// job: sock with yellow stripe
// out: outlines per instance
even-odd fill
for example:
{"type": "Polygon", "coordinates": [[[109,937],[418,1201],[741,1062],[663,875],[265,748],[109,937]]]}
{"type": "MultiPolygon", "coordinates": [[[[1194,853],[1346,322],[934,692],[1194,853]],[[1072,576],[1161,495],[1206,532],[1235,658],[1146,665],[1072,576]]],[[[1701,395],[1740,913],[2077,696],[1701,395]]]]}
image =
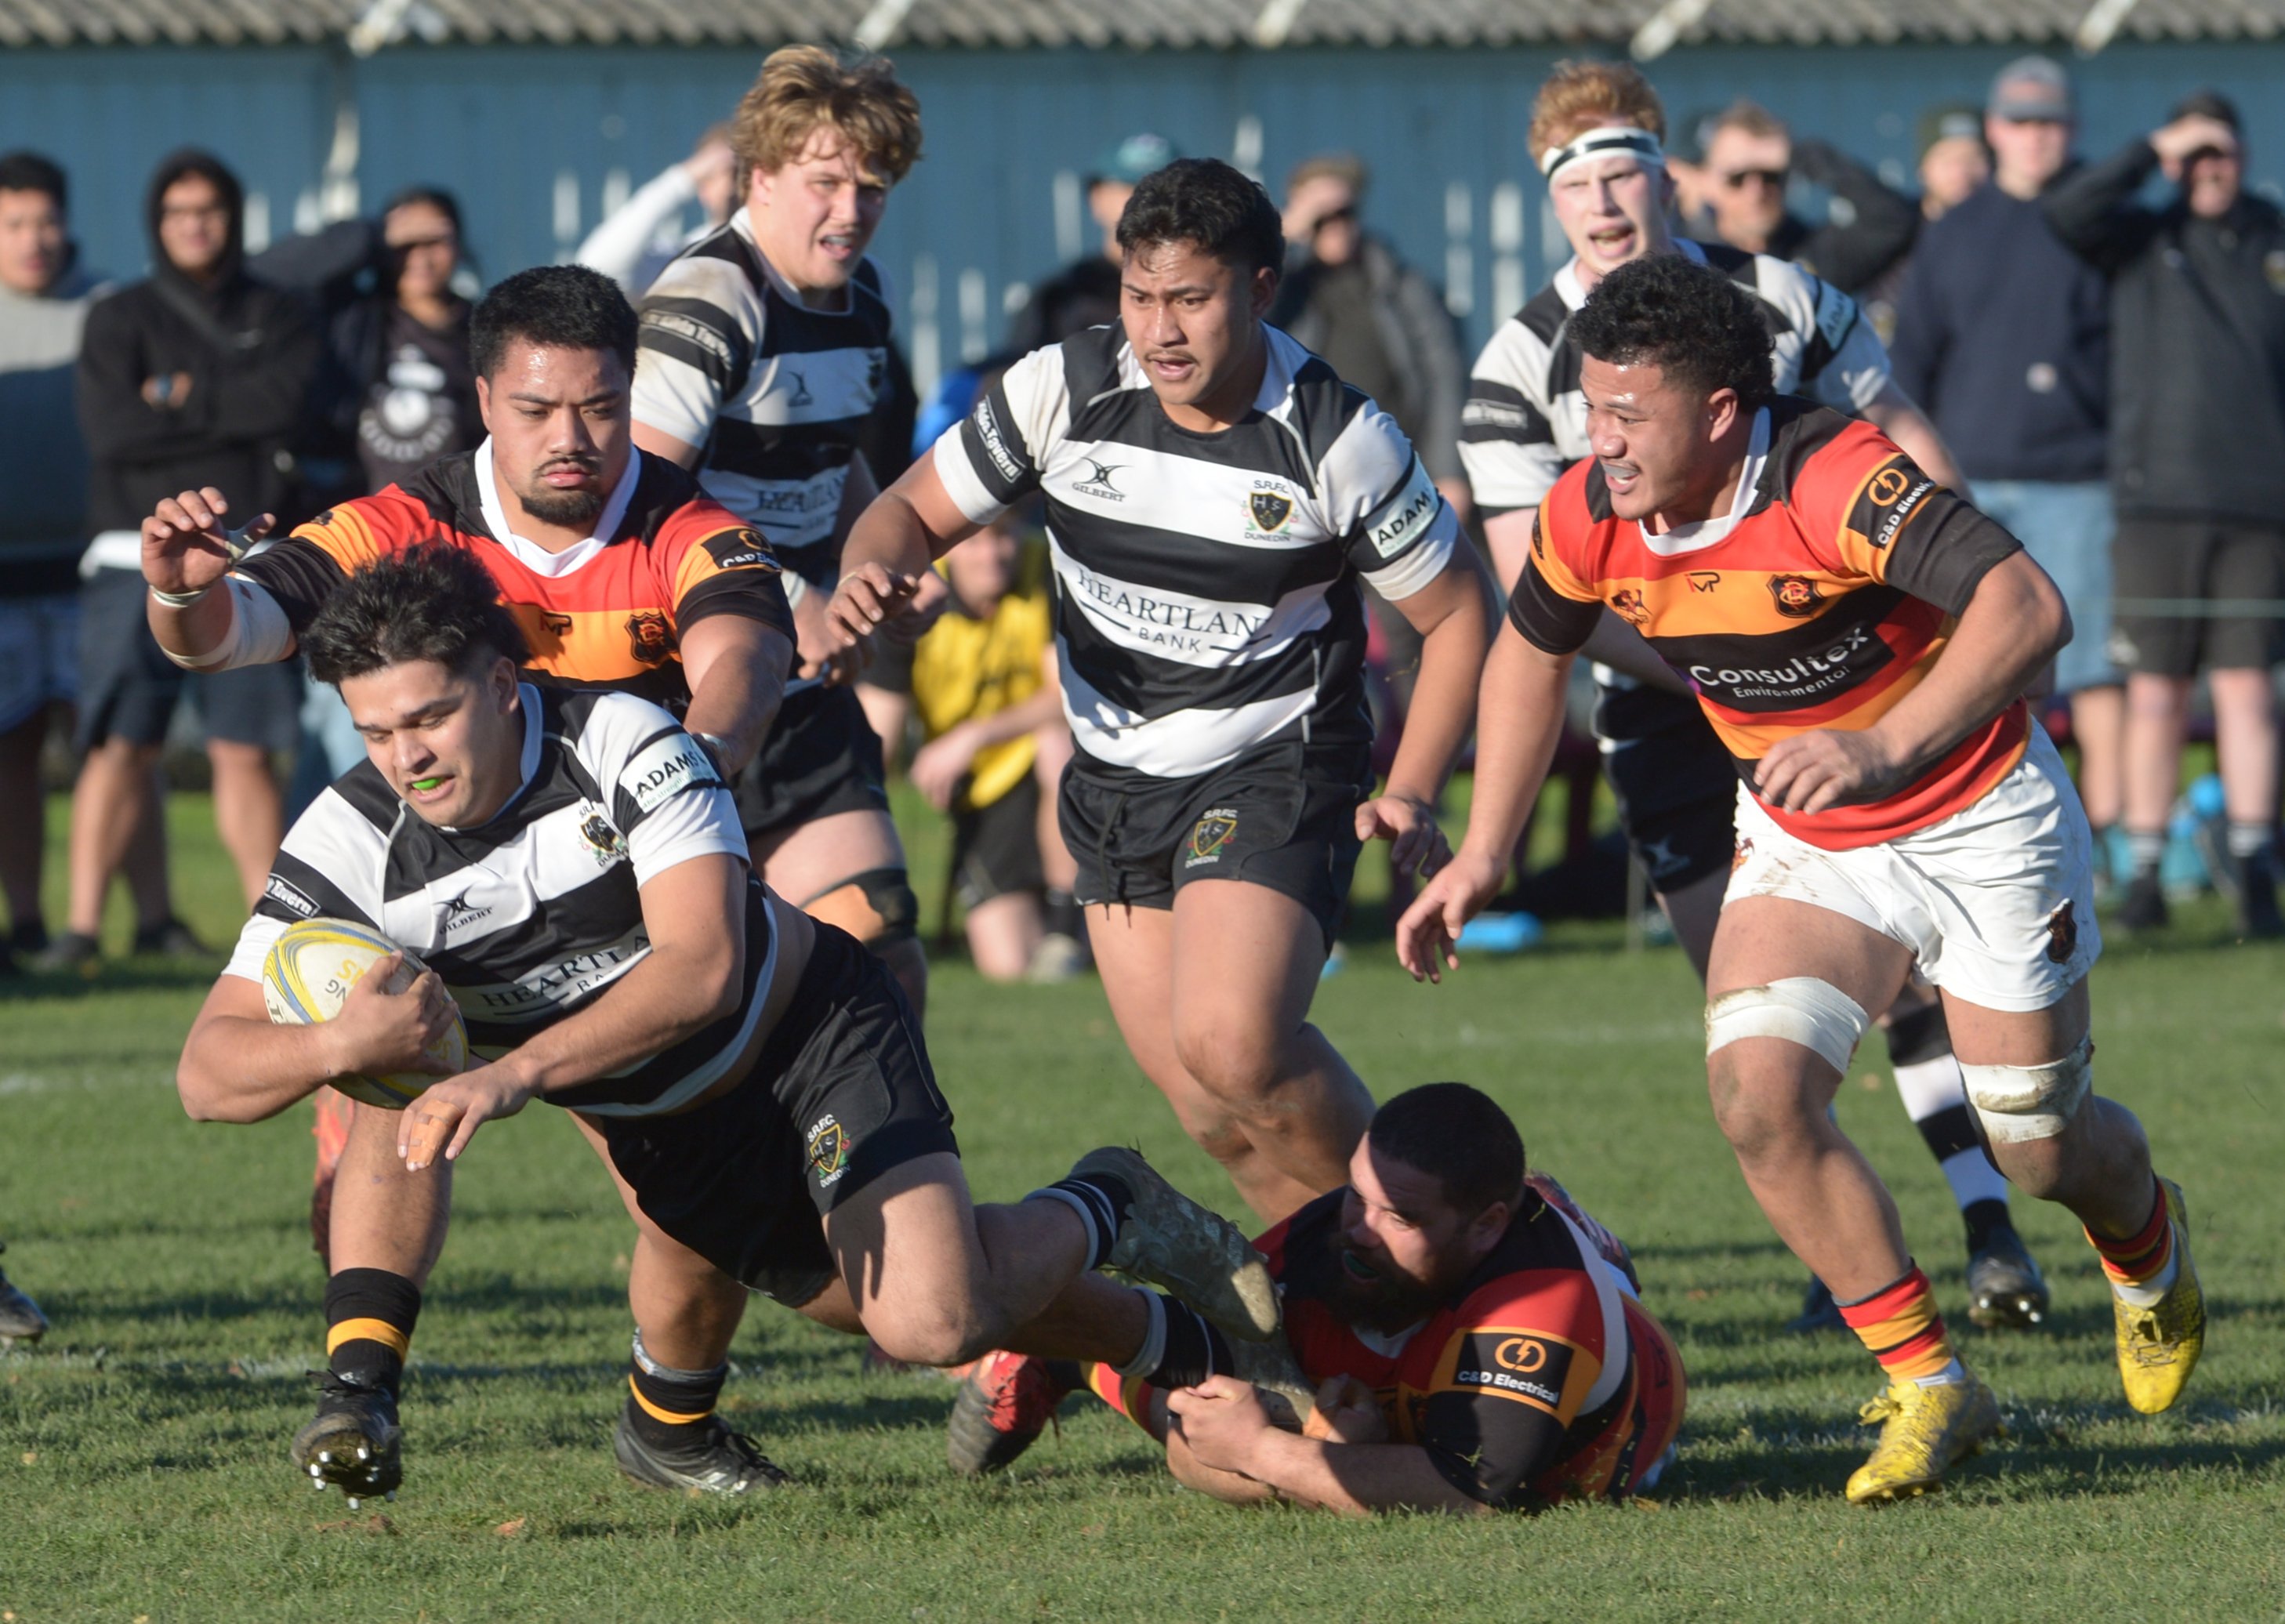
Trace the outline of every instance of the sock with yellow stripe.
{"type": "Polygon", "coordinates": [[[1951,1347],[1929,1281],[1915,1264],[1898,1281],[1858,1301],[1836,1304],[1842,1317],[1880,1363],[1893,1382],[1912,1380],[1925,1387],[1964,1381],[1967,1374],[1951,1347]]]}
{"type": "Polygon", "coordinates": [[[2179,1259],[2172,1240],[2172,1228],[2163,1189],[2153,1177],[2154,1204],[2149,1219],[2135,1235],[2121,1239],[2104,1237],[2086,1229],[2087,1239],[2101,1259],[2104,1273],[2115,1294],[2132,1306],[2150,1307],[2159,1301],[2179,1275],[2179,1259]]]}
{"type": "Polygon", "coordinates": [[[637,1436],[656,1448],[672,1449],[701,1440],[715,1410],[728,1373],[727,1361],[704,1371],[682,1370],[661,1364],[648,1354],[639,1330],[634,1336],[630,1363],[628,1420],[637,1436]]]}
{"type": "Polygon", "coordinates": [[[420,1306],[421,1292],[414,1282],[393,1272],[373,1268],[347,1268],[330,1275],[325,1294],[328,1368],[334,1375],[363,1386],[396,1391],[401,1381],[406,1354],[420,1306]]]}

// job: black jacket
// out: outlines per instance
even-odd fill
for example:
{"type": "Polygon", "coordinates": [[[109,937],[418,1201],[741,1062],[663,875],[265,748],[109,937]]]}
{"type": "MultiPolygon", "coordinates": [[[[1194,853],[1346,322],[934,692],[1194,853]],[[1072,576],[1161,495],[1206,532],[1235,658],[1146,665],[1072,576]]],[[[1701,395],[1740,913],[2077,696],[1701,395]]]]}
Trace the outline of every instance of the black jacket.
{"type": "Polygon", "coordinates": [[[179,160],[161,167],[150,200],[155,274],[98,302],[89,311],[78,367],[76,404],[92,467],[86,522],[90,532],[136,529],[161,498],[206,484],[223,490],[239,522],[267,510],[290,515],[292,444],[319,357],[319,341],[299,299],[250,279],[236,254],[238,188],[218,167],[179,160]],[[156,241],[157,199],[167,184],[194,170],[215,179],[232,209],[232,248],[216,281],[201,287],[169,268],[156,241]],[[153,406],[142,397],[146,379],[179,373],[190,375],[192,388],[177,407],[153,406]]]}
{"type": "Polygon", "coordinates": [[[1916,203],[1885,184],[1865,166],[1822,141],[1801,140],[1793,145],[1794,167],[1804,178],[1830,192],[1837,207],[1824,225],[1814,226],[1787,212],[1764,250],[1775,257],[1800,263],[1822,279],[1853,295],[1868,286],[1910,251],[1922,219],[1916,203]]]}
{"type": "Polygon", "coordinates": [[[2110,278],[2112,330],[2110,471],[2115,500],[2120,512],[2285,523],[2285,218],[2273,204],[2247,193],[2218,220],[2193,216],[2179,199],[2160,210],[2139,205],[2134,197],[2159,163],[2148,142],[2139,139],[2109,161],[2085,169],[2042,200],[2057,235],[2110,278]]]}

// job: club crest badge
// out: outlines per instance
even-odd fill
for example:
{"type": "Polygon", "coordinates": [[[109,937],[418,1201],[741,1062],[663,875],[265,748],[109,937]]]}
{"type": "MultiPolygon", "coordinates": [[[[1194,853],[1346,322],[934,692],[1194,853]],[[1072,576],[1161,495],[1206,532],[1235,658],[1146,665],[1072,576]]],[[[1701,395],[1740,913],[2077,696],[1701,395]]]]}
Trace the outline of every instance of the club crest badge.
{"type": "Polygon", "coordinates": [[[1291,498],[1276,492],[1257,490],[1249,495],[1248,514],[1254,529],[1264,533],[1277,533],[1286,526],[1293,513],[1293,503],[1291,498]]]}
{"type": "Polygon", "coordinates": [[[1825,601],[1814,581],[1808,577],[1798,575],[1773,575],[1769,579],[1768,584],[1779,614],[1792,618],[1808,618],[1816,613],[1825,601]]]}
{"type": "Polygon", "coordinates": [[[658,610],[639,610],[629,616],[625,624],[633,659],[645,664],[655,665],[662,663],[673,653],[677,646],[675,634],[664,613],[658,610]]]}
{"type": "Polygon", "coordinates": [[[1218,863],[1222,851],[1234,835],[1238,825],[1238,813],[1235,808],[1217,808],[1210,810],[1197,820],[1190,834],[1184,861],[1185,868],[1218,863]]]}
{"type": "Polygon", "coordinates": [[[847,1169],[852,1148],[849,1137],[836,1118],[828,1112],[811,1126],[806,1136],[807,1160],[812,1173],[821,1187],[828,1187],[841,1180],[847,1169]]]}

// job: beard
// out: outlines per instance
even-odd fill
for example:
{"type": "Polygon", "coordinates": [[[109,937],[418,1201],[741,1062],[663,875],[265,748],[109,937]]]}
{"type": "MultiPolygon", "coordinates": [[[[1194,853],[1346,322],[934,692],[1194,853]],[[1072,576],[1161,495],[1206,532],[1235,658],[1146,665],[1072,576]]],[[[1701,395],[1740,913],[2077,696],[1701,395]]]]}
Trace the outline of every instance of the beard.
{"type": "Polygon", "coordinates": [[[603,491],[580,489],[559,490],[539,484],[531,490],[518,494],[524,508],[535,518],[548,524],[585,528],[593,526],[609,499],[603,491]]]}
{"type": "Polygon", "coordinates": [[[1329,1239],[1334,1283],[1329,1304],[1342,1322],[1383,1334],[1393,1334],[1417,1324],[1431,1314],[1445,1295],[1443,1287],[1394,1275],[1363,1254],[1355,1254],[1360,1263],[1376,1271],[1370,1281],[1352,1274],[1344,1258],[1351,1251],[1336,1236],[1329,1239]]]}

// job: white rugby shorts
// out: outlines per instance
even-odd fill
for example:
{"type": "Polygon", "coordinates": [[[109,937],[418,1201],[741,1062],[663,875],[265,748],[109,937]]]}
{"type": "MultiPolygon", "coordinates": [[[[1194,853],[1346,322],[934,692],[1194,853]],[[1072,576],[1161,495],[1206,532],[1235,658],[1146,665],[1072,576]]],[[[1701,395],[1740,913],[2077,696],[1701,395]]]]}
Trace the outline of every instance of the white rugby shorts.
{"type": "Polygon", "coordinates": [[[1973,1005],[2004,1011],[2038,1011],[2055,1003],[2090,970],[2102,949],[2092,892],[2092,832],[2056,747],[2034,720],[2024,757],[1975,803],[1943,820],[1890,841],[1839,851],[1814,846],[1784,831],[1741,783],[1736,817],[1738,854],[1724,900],[1768,896],[1802,902],[1841,914],[1911,949],[1923,975],[1936,985],[1973,1005]]]}

